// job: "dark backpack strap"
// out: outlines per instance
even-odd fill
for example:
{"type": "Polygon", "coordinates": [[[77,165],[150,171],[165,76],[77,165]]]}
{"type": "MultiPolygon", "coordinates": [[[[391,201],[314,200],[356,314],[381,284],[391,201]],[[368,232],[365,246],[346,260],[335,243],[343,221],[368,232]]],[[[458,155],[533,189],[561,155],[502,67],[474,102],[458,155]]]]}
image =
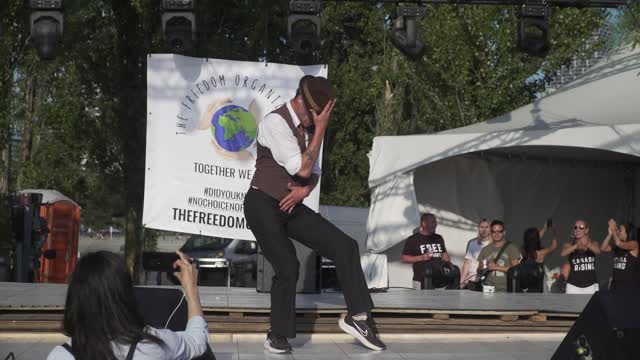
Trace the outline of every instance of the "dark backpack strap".
{"type": "MultiPolygon", "coordinates": [[[[503,247],[500,250],[497,255],[492,262],[497,263],[497,261],[501,256],[504,252],[507,247],[512,243],[508,241],[507,241],[503,247]]],[[[493,272],[495,272],[494,270],[493,272]]]]}
{"type": "MultiPolygon", "coordinates": [[[[130,345],[129,351],[126,357],[126,360],[133,360],[133,358],[138,341],[137,343],[137,341],[130,345]]],[[[67,343],[63,343],[61,346],[67,350],[71,355],[75,357],[73,353],[72,347],[67,343]]]]}
{"type": "Polygon", "coordinates": [[[73,353],[72,347],[67,343],[63,343],[61,346],[65,349],[70,353],[71,353],[71,355],[75,357],[73,353]]]}
{"type": "Polygon", "coordinates": [[[138,341],[136,341],[130,345],[129,351],[126,357],[126,360],[133,360],[134,355],[135,351],[138,341]]]}
{"type": "Polygon", "coordinates": [[[512,242],[507,241],[503,247],[500,250],[497,255],[494,259],[493,262],[496,263],[497,261],[501,256],[505,250],[511,243],[512,242]]]}

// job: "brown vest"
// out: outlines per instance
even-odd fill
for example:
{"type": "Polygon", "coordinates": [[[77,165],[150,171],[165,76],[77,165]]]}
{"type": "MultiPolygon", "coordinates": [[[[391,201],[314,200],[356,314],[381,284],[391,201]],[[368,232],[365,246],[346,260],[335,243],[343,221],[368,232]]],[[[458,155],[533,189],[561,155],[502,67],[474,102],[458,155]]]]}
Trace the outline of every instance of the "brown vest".
{"type": "MultiPolygon", "coordinates": [[[[250,186],[256,187],[277,200],[282,200],[289,192],[288,187],[288,183],[301,183],[300,179],[296,176],[290,175],[285,168],[277,163],[274,159],[271,150],[257,142],[257,150],[256,169],[250,186]]],[[[272,112],[281,116],[287,123],[291,130],[294,137],[298,140],[298,144],[302,154],[306,149],[305,136],[294,125],[292,117],[286,106],[282,106],[272,112]]]]}

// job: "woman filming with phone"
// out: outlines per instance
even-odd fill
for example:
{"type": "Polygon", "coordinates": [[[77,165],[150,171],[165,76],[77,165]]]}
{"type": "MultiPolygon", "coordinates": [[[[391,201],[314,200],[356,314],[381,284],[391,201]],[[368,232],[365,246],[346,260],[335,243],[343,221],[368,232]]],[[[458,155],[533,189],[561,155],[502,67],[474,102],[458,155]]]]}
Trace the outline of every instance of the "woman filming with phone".
{"type": "Polygon", "coordinates": [[[570,268],[566,288],[566,294],[592,294],[599,290],[595,269],[596,263],[595,258],[601,251],[599,244],[588,237],[589,229],[587,222],[583,220],[576,220],[573,232],[574,240],[571,244],[565,243],[561,252],[561,256],[567,256],[570,268]]]}
{"type": "Polygon", "coordinates": [[[520,266],[520,287],[530,293],[534,292],[543,293],[544,275],[543,265],[546,256],[553,252],[557,247],[557,232],[552,224],[552,220],[548,219],[543,228],[539,230],[535,228],[529,228],[524,232],[523,239],[523,257],[520,266]],[[541,244],[541,239],[550,228],[553,236],[550,246],[545,248],[541,244]]]}
{"type": "Polygon", "coordinates": [[[144,321],[137,306],[132,280],[122,256],[108,251],[100,251],[83,256],[78,262],[70,282],[67,292],[63,322],[64,333],[70,338],[68,342],[53,349],[48,355],[47,360],[68,360],[165,359],[191,359],[201,355],[206,351],[208,342],[208,328],[203,316],[197,284],[197,270],[183,253],[177,252],[178,258],[173,265],[178,271],[174,274],[181,283],[187,304],[188,322],[185,331],[176,332],[166,329],[158,329],[144,325],[144,321]]]}
{"type": "Polygon", "coordinates": [[[555,251],[558,245],[556,229],[553,227],[552,220],[548,219],[542,229],[530,228],[525,230],[523,240],[523,257],[522,262],[532,261],[539,264],[543,264],[546,256],[555,251]],[[549,229],[551,229],[553,236],[549,247],[544,248],[541,244],[541,240],[544,235],[549,229]]]}

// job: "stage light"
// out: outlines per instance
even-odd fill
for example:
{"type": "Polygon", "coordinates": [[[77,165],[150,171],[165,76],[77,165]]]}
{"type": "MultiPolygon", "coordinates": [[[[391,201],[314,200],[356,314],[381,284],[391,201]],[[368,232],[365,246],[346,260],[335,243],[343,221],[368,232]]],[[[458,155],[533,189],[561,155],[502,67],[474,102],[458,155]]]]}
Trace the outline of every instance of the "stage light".
{"type": "Polygon", "coordinates": [[[192,50],[194,45],[196,26],[196,18],[193,12],[195,0],[163,0],[162,29],[166,45],[173,53],[184,53],[192,50]]]}
{"type": "Polygon", "coordinates": [[[50,60],[54,58],[62,42],[63,26],[62,0],[31,0],[30,4],[32,11],[30,15],[30,20],[31,38],[35,47],[39,57],[44,60],[50,60]]]}
{"type": "Polygon", "coordinates": [[[287,41],[291,49],[300,54],[305,55],[311,55],[316,51],[320,49],[320,19],[319,15],[321,8],[320,1],[293,0],[289,2],[289,11],[287,31],[287,41]]]}
{"type": "Polygon", "coordinates": [[[425,15],[425,7],[416,7],[398,6],[396,9],[396,18],[393,20],[390,37],[391,43],[405,55],[415,60],[421,58],[424,53],[424,46],[418,38],[417,20],[421,18],[425,15]]]}
{"type": "Polygon", "coordinates": [[[517,34],[518,32],[517,45],[519,50],[532,56],[539,57],[545,57],[550,50],[551,46],[549,36],[549,6],[541,0],[528,0],[522,7],[519,16],[517,34]]]}

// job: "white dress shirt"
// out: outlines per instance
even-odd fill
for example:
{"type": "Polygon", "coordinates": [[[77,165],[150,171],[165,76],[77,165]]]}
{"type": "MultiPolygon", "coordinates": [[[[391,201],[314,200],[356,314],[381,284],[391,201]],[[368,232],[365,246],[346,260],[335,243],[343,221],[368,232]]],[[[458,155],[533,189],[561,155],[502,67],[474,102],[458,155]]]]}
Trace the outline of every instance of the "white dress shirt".
{"type": "MultiPolygon", "coordinates": [[[[208,329],[207,324],[202,316],[194,316],[188,320],[185,331],[176,332],[166,329],[159,329],[147,327],[146,331],[162,339],[165,343],[165,348],[161,347],[155,343],[143,342],[138,343],[134,355],[134,360],[152,359],[157,360],[186,360],[204,354],[208,340],[208,329]]],[[[67,350],[63,347],[59,345],[54,348],[48,355],[47,360],[74,360],[74,356],[67,350]]],[[[112,349],[117,359],[125,359],[131,345],[112,342],[112,349]]],[[[71,346],[71,339],[67,343],[71,346]]]]}
{"type": "MultiPolygon", "coordinates": [[[[295,137],[287,123],[278,113],[270,113],[263,118],[259,125],[258,131],[257,140],[261,145],[267,147],[271,152],[276,163],[284,167],[291,176],[297,174],[301,167],[301,153],[297,138],[295,137]]],[[[297,127],[301,123],[297,115],[292,108],[289,100],[286,106],[292,118],[294,126],[297,127]]],[[[320,175],[321,171],[319,161],[315,161],[312,171],[315,174],[320,175]]],[[[305,131],[305,141],[307,145],[310,140],[309,134],[305,131]]]]}

